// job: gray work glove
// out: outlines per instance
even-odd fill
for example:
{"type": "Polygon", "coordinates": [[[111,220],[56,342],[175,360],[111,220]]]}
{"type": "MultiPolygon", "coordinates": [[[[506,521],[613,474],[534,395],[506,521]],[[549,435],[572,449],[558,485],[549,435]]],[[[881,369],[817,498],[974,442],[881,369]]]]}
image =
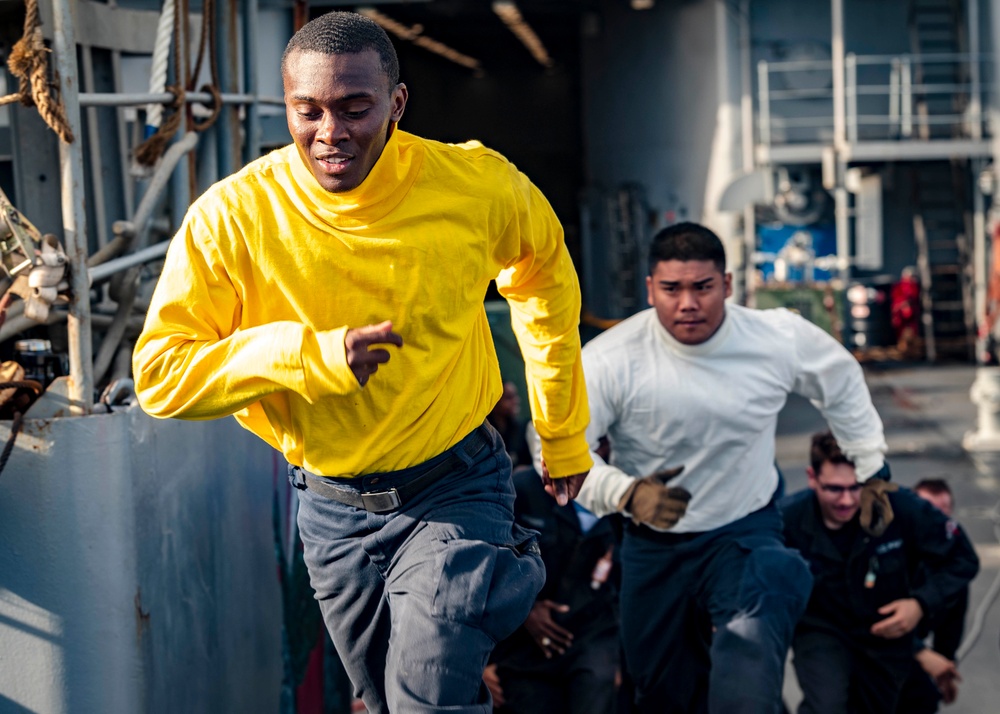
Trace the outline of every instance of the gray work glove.
{"type": "Polygon", "coordinates": [[[899,490],[899,485],[888,481],[878,476],[874,476],[863,484],[860,495],[860,513],[859,520],[861,527],[865,532],[874,537],[880,537],[895,518],[889,499],[888,494],[899,490]]]}
{"type": "Polygon", "coordinates": [[[680,467],[662,470],[642,478],[635,479],[618,503],[618,511],[630,514],[633,523],[646,525],[658,531],[665,531],[675,526],[685,512],[692,495],[686,489],[679,487],[667,487],[667,482],[682,472],[685,467],[680,467]]]}

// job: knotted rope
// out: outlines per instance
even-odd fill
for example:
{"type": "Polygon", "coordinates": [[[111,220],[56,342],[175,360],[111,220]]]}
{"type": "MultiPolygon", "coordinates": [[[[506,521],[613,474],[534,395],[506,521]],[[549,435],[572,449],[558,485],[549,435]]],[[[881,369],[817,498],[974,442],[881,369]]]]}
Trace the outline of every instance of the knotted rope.
{"type": "Polygon", "coordinates": [[[49,127],[66,143],[72,143],[74,139],[59,94],[59,78],[56,72],[53,81],[49,82],[47,57],[51,51],[45,46],[41,28],[38,0],[27,0],[23,37],[15,43],[8,59],[8,68],[19,81],[19,92],[0,97],[0,106],[19,101],[26,107],[36,106],[40,115],[49,127]]]}

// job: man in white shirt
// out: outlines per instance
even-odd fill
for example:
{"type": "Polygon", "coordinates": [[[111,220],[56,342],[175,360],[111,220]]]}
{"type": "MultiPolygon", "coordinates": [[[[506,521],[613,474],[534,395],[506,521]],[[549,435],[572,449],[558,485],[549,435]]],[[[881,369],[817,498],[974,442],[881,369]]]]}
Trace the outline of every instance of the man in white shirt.
{"type": "Polygon", "coordinates": [[[577,500],[598,515],[619,511],[631,516],[622,551],[622,634],[627,667],[635,682],[638,710],[661,714],[674,712],[779,713],[784,663],[794,626],[808,599],[812,578],[802,557],[784,546],[781,518],[772,500],[780,478],[774,465],[776,419],[791,391],[808,397],[822,413],[866,486],[865,526],[877,531],[889,521],[883,430],[858,363],[834,338],[787,309],[757,311],[724,303],[732,290],[721,240],[704,226],[685,222],[662,230],[653,240],[647,284],[650,309],[637,314],[594,339],[584,348],[584,365],[591,410],[588,438],[593,447],[606,434],[613,450],[611,464],[598,459],[577,500]]]}

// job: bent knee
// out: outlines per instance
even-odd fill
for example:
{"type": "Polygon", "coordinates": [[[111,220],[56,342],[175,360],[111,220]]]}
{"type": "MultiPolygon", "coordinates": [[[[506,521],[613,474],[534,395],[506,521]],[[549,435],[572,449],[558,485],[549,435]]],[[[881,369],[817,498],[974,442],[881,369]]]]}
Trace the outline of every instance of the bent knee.
{"type": "Polygon", "coordinates": [[[744,572],[740,600],[743,608],[754,607],[764,607],[783,608],[795,612],[796,618],[806,604],[811,592],[813,579],[807,563],[798,552],[779,545],[768,545],[753,549],[749,555],[744,572]]]}

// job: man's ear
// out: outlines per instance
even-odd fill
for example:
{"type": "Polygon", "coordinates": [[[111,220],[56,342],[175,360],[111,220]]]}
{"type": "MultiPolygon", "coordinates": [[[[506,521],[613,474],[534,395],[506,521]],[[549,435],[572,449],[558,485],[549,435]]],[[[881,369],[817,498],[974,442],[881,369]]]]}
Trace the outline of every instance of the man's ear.
{"type": "Polygon", "coordinates": [[[647,302],[649,306],[654,306],[653,285],[653,280],[651,276],[646,276],[647,298],[647,302]]]}
{"type": "Polygon", "coordinates": [[[408,91],[405,83],[400,83],[392,90],[390,120],[395,123],[399,122],[403,115],[408,97],[408,91]]]}
{"type": "Polygon", "coordinates": [[[732,273],[726,272],[724,276],[725,292],[725,297],[728,298],[732,296],[732,273]]]}
{"type": "Polygon", "coordinates": [[[806,473],[808,478],[808,482],[809,488],[813,490],[817,490],[817,485],[816,474],[813,468],[810,466],[806,468],[806,473]]]}

